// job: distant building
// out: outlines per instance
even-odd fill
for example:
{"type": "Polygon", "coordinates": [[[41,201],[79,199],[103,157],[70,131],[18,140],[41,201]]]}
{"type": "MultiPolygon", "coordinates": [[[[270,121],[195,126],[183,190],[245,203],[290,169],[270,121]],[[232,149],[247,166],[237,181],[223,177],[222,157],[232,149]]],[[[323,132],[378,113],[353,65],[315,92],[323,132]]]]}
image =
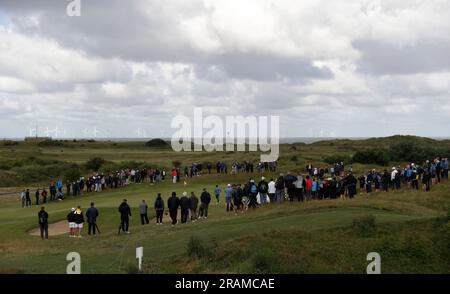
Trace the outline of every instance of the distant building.
{"type": "Polygon", "coordinates": [[[47,141],[51,141],[52,139],[52,137],[25,137],[25,142],[36,142],[47,141]]]}

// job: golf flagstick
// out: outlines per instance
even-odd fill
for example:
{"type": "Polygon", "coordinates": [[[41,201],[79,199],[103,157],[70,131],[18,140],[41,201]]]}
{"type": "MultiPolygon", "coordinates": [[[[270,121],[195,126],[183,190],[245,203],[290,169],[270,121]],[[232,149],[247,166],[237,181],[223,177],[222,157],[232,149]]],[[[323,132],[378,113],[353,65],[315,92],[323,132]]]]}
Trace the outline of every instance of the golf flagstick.
{"type": "Polygon", "coordinates": [[[99,234],[101,234],[101,231],[100,231],[98,226],[96,222],[95,225],[95,226],[99,234]]]}

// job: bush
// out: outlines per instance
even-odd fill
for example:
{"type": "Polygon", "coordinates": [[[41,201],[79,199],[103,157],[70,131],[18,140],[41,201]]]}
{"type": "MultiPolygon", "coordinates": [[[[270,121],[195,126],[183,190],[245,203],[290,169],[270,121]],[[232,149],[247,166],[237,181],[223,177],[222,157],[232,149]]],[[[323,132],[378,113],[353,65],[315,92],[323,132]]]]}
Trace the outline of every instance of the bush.
{"type": "Polygon", "coordinates": [[[191,257],[193,257],[200,258],[205,257],[211,254],[211,249],[205,245],[203,240],[198,237],[194,236],[191,236],[188,242],[187,247],[187,255],[191,257]]]}
{"type": "Polygon", "coordinates": [[[352,227],[357,236],[366,238],[375,236],[376,232],[376,227],[375,218],[373,215],[370,215],[359,218],[358,218],[353,221],[353,225],[352,227]]]}
{"type": "Polygon", "coordinates": [[[265,274],[274,273],[278,272],[277,266],[279,262],[273,250],[268,249],[270,248],[265,247],[257,251],[257,252],[253,258],[251,263],[252,265],[252,270],[254,274],[265,274]]]}
{"type": "Polygon", "coordinates": [[[376,164],[384,166],[389,164],[390,158],[389,154],[388,154],[387,150],[383,149],[371,149],[367,150],[357,151],[353,156],[352,161],[356,163],[367,164],[376,164]]]}
{"type": "Polygon", "coordinates": [[[102,166],[103,165],[107,162],[106,160],[100,157],[95,157],[93,158],[92,158],[86,162],[86,168],[93,171],[97,172],[102,166]]]}
{"type": "Polygon", "coordinates": [[[73,182],[78,180],[81,176],[81,172],[79,168],[76,164],[72,164],[74,165],[72,166],[65,171],[64,175],[64,179],[65,183],[66,181],[73,182]]]}
{"type": "Polygon", "coordinates": [[[295,155],[291,157],[290,160],[295,162],[298,161],[298,157],[295,155]]]}
{"type": "Polygon", "coordinates": [[[167,147],[168,145],[169,144],[165,141],[161,139],[157,138],[153,139],[152,139],[144,144],[146,145],[144,146],[149,147],[167,147]]]}

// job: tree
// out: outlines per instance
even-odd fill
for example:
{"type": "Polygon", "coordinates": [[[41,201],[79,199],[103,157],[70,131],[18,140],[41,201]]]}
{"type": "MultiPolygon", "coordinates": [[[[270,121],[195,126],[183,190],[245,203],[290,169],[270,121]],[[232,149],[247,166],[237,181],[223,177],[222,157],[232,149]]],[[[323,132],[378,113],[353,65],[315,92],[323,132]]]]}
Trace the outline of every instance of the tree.
{"type": "Polygon", "coordinates": [[[81,178],[81,172],[78,166],[77,165],[73,165],[65,171],[64,177],[64,181],[74,182],[81,178]]]}
{"type": "Polygon", "coordinates": [[[94,157],[87,161],[86,166],[89,170],[96,171],[96,172],[100,169],[102,165],[106,163],[106,160],[100,157],[94,157]]]}

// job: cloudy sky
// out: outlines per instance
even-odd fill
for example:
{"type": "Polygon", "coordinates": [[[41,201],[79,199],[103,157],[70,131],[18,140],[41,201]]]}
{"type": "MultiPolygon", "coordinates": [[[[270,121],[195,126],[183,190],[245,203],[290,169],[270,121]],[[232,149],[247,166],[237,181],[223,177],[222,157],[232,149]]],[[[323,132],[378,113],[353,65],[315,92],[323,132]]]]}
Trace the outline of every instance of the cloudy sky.
{"type": "Polygon", "coordinates": [[[280,135],[287,137],[332,136],[383,136],[395,134],[410,134],[426,136],[450,136],[450,0],[417,1],[413,0],[296,1],[232,0],[129,0],[81,0],[81,16],[69,17],[66,12],[67,0],[0,0],[0,137],[24,137],[38,123],[40,134],[58,127],[60,137],[90,137],[95,127],[99,137],[168,137],[175,131],[169,127],[171,120],[176,114],[192,115],[194,107],[203,107],[204,114],[229,115],[280,115],[280,135]]]}

